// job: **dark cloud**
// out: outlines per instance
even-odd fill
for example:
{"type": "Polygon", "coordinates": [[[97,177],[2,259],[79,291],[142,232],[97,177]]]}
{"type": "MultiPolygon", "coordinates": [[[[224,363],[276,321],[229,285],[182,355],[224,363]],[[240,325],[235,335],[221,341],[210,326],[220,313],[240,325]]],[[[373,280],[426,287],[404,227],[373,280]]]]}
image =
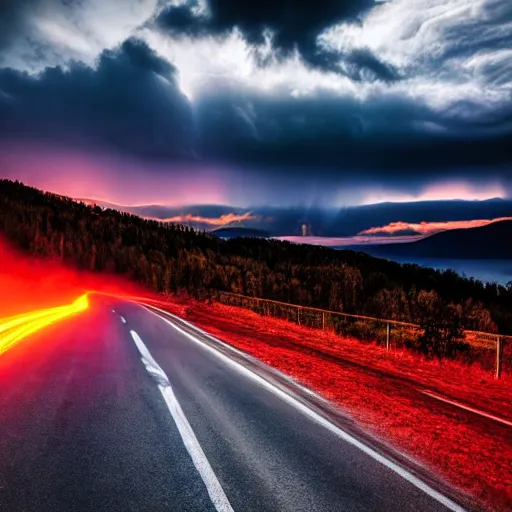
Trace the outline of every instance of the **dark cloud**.
{"type": "Polygon", "coordinates": [[[266,0],[241,2],[237,0],[207,0],[208,12],[196,16],[194,10],[198,2],[192,1],[178,7],[170,6],[160,14],[158,22],[162,27],[195,35],[204,30],[213,33],[221,33],[236,27],[243,31],[249,41],[256,43],[262,42],[264,30],[269,29],[276,33],[276,46],[290,51],[296,45],[301,47],[314,43],[318,34],[324,29],[342,20],[353,19],[376,3],[372,0],[320,0],[304,3],[299,6],[292,0],[266,0]]]}
{"type": "Polygon", "coordinates": [[[441,176],[454,169],[467,172],[472,168],[505,164],[511,162],[512,135],[508,129],[508,117],[497,118],[484,124],[458,121],[452,117],[438,114],[406,97],[393,96],[379,97],[362,102],[353,99],[324,95],[320,98],[285,98],[225,91],[221,93],[204,94],[197,102],[195,108],[202,154],[214,159],[265,167],[293,167],[297,173],[301,168],[308,172],[311,168],[341,177],[351,173],[366,173],[368,177],[386,174],[388,178],[406,174],[412,179],[412,169],[426,176],[437,174],[441,176]]]}
{"type": "Polygon", "coordinates": [[[13,137],[24,137],[79,140],[143,155],[173,158],[192,158],[194,133],[192,116],[189,104],[178,88],[175,81],[175,68],[160,58],[142,42],[135,40],[128,40],[119,48],[113,51],[104,51],[99,58],[95,69],[78,63],[71,63],[66,71],[60,67],[48,68],[38,76],[33,76],[9,69],[0,70],[0,132],[13,137]]]}
{"type": "Polygon", "coordinates": [[[400,75],[394,67],[381,61],[367,49],[361,49],[352,51],[343,57],[343,65],[346,73],[351,79],[359,81],[364,80],[364,73],[367,73],[366,79],[370,78],[379,79],[390,82],[400,79],[400,75]]]}
{"type": "Polygon", "coordinates": [[[309,65],[345,74],[356,80],[361,80],[365,69],[371,72],[366,78],[379,79],[387,81],[399,79],[398,74],[390,65],[382,62],[368,50],[345,55],[318,47],[316,38],[325,29],[341,21],[356,21],[360,15],[376,4],[373,0],[325,0],[303,3],[299,6],[292,0],[239,1],[235,0],[208,0],[208,12],[196,14],[197,2],[193,1],[177,6],[170,6],[162,11],[157,20],[157,24],[171,35],[186,35],[194,37],[225,34],[235,28],[239,29],[250,44],[257,45],[265,42],[265,31],[270,30],[273,34],[272,44],[274,53],[282,58],[297,50],[309,65]],[[340,66],[341,60],[346,65],[340,66]]]}
{"type": "Polygon", "coordinates": [[[208,16],[196,15],[193,11],[194,4],[190,3],[176,6],[171,6],[161,12],[157,20],[158,25],[167,30],[170,35],[178,35],[201,36],[206,35],[210,32],[220,32],[222,31],[213,27],[208,16]]]}
{"type": "MultiPolygon", "coordinates": [[[[176,86],[176,69],[138,40],[129,40],[116,50],[102,52],[95,69],[73,62],[66,71],[60,67],[48,68],[38,77],[8,69],[0,70],[0,132],[13,137],[82,142],[154,159],[199,161],[243,166],[267,175],[294,173],[313,174],[332,180],[346,178],[394,180],[403,177],[418,183],[433,177],[508,164],[511,160],[512,135],[510,128],[511,112],[506,110],[471,122],[457,120],[452,110],[439,114],[406,96],[393,95],[377,96],[362,102],[353,98],[324,94],[301,98],[262,94],[213,83],[197,97],[192,108],[176,86]]],[[[457,108],[471,110],[477,107],[467,104],[457,108]]]]}

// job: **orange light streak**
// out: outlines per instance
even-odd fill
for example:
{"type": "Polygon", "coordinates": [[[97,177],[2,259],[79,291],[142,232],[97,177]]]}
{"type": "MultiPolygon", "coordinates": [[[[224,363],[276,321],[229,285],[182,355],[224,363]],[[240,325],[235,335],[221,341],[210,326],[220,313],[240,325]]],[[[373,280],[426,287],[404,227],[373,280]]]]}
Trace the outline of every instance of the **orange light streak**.
{"type": "Polygon", "coordinates": [[[4,353],[16,343],[27,336],[36,332],[51,324],[63,319],[73,314],[86,310],[88,307],[88,302],[87,295],[83,295],[69,305],[41,310],[0,320],[0,354],[4,353]]]}

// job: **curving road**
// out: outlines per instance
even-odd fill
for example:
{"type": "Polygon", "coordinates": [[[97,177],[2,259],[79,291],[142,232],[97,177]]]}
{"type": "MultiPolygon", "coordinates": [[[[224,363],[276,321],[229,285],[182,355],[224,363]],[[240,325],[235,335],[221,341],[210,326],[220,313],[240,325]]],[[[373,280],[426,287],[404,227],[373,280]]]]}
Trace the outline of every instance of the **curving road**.
{"type": "Polygon", "coordinates": [[[259,512],[366,511],[385,512],[467,510],[472,506],[404,457],[375,442],[327,403],[266,366],[214,340],[184,321],[133,303],[94,295],[87,311],[54,325],[26,339],[0,357],[0,511],[255,511],[259,512]]]}

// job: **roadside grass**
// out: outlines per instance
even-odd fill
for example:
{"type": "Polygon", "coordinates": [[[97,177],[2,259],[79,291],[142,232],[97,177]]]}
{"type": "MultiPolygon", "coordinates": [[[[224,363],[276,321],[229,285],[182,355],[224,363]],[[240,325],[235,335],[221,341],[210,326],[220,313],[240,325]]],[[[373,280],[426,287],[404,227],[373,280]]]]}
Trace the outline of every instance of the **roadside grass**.
{"type": "Polygon", "coordinates": [[[370,432],[430,468],[432,472],[470,494],[490,510],[512,510],[512,428],[427,397],[418,390],[426,389],[508,419],[512,419],[512,378],[508,373],[500,382],[477,364],[467,365],[459,362],[430,360],[406,349],[396,349],[388,352],[381,346],[298,325],[284,320],[261,316],[248,310],[216,303],[211,305],[189,299],[166,303],[166,309],[192,322],[206,331],[289,375],[329,399],[370,432]]]}

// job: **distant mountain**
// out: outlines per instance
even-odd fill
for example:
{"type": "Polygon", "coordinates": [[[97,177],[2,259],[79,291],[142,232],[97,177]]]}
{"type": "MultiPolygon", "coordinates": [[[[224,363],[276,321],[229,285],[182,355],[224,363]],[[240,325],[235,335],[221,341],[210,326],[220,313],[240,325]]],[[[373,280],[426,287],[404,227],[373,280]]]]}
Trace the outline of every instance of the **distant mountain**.
{"type": "Polygon", "coordinates": [[[220,228],[211,232],[214,235],[223,238],[234,238],[243,237],[262,238],[266,238],[271,237],[269,233],[263,230],[253,228],[235,227],[227,227],[223,228],[220,228]]]}
{"type": "MultiPolygon", "coordinates": [[[[187,215],[198,218],[210,219],[232,214],[239,215],[250,213],[253,219],[244,221],[244,227],[266,231],[273,237],[290,236],[301,236],[301,225],[308,224],[310,235],[328,237],[350,237],[370,228],[387,225],[399,221],[407,223],[458,221],[480,219],[489,219],[512,216],[512,200],[496,199],[484,201],[428,201],[405,203],[386,203],[338,208],[328,208],[299,206],[287,208],[281,208],[269,206],[252,206],[248,208],[235,207],[227,205],[184,205],[180,206],[148,205],[120,205],[92,199],[80,199],[87,204],[96,203],[104,207],[127,212],[147,218],[164,219],[184,217],[184,224],[209,231],[213,225],[197,220],[186,220],[187,215]]],[[[416,233],[411,229],[406,229],[394,235],[412,235],[416,233]]]]}
{"type": "Polygon", "coordinates": [[[414,242],[397,244],[357,246],[357,249],[375,256],[390,257],[442,258],[465,259],[512,259],[512,221],[507,220],[493,223],[482,227],[450,230],[435,234],[414,242]]]}

